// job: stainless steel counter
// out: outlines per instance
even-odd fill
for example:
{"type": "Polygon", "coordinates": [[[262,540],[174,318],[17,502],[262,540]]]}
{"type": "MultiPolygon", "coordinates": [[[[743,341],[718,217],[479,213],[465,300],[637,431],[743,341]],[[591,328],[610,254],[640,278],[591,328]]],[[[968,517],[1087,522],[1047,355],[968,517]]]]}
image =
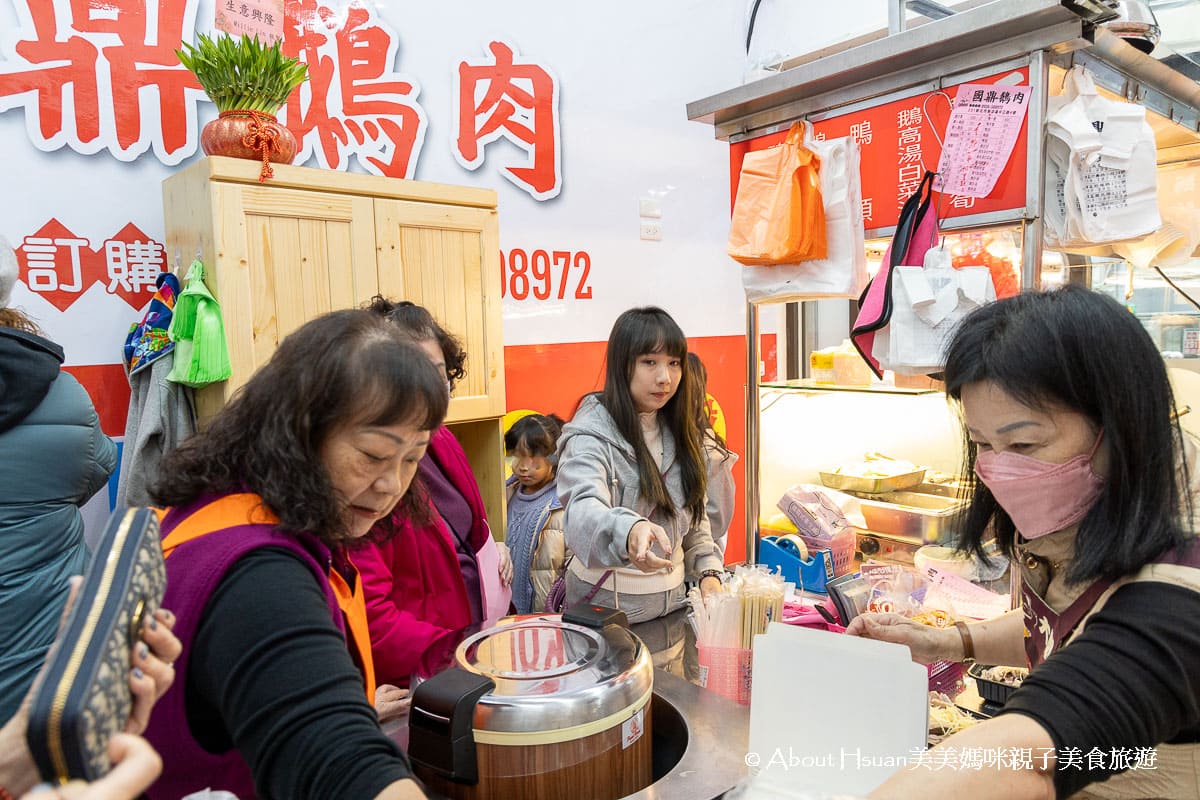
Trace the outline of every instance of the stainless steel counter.
{"type": "Polygon", "coordinates": [[[682,756],[665,775],[641,791],[628,796],[627,800],[707,800],[721,796],[748,774],[744,756],[748,749],[749,709],[699,687],[660,668],[654,675],[653,728],[656,775],[662,757],[682,756]]]}
{"type": "MultiPolygon", "coordinates": [[[[665,617],[631,627],[652,653],[654,666],[652,714],[653,782],[640,791],[628,796],[628,800],[707,800],[718,797],[732,788],[749,773],[745,764],[749,733],[749,709],[698,686],[699,667],[694,635],[686,620],[687,610],[683,609],[665,617]]],[[[407,716],[384,723],[384,731],[407,750],[408,734],[407,716]]]]}

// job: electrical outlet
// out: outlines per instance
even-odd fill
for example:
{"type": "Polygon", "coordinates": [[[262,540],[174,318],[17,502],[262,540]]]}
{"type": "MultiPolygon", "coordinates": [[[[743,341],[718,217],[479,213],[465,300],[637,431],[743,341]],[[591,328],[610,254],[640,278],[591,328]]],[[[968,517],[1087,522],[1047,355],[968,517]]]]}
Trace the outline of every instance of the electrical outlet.
{"type": "Polygon", "coordinates": [[[644,218],[640,222],[640,239],[650,241],[662,241],[662,224],[660,220],[644,218]]]}

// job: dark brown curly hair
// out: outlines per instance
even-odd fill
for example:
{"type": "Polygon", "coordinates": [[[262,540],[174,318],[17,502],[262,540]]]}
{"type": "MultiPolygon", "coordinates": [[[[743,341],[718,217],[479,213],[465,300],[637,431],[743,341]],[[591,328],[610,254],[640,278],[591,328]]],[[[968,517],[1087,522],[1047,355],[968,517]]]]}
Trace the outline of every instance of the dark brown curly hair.
{"type": "Polygon", "coordinates": [[[367,306],[370,310],[384,317],[405,331],[417,342],[436,340],[442,351],[446,364],[446,376],[452,391],[455,384],[466,375],[465,364],[467,357],[459,339],[444,329],[436,320],[428,310],[407,300],[394,302],[376,294],[367,306]]]}
{"type": "MultiPolygon", "coordinates": [[[[158,504],[184,506],[209,493],[248,491],[261,495],[266,506],[280,518],[280,528],[290,532],[309,532],[331,546],[348,541],[343,509],[320,457],[322,445],[338,430],[354,424],[379,425],[414,424],[422,431],[439,428],[449,405],[443,377],[408,335],[369,310],[337,311],[310,321],[283,340],[269,362],[258,370],[208,426],[163,459],[161,477],[150,490],[158,504]]],[[[399,506],[403,515],[422,525],[429,522],[428,504],[420,491],[407,491],[399,506]]],[[[379,541],[394,533],[391,516],[376,524],[372,536],[379,541]]]]}

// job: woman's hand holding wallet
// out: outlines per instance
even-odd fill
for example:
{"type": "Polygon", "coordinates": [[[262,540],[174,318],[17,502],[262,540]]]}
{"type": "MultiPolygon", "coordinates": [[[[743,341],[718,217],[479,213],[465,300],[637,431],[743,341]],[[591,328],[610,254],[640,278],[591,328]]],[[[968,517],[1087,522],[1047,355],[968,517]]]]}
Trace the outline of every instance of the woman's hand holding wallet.
{"type": "Polygon", "coordinates": [[[133,695],[132,713],[125,727],[127,733],[139,734],[145,730],[149,721],[151,710],[156,701],[163,696],[172,684],[175,676],[174,663],[182,651],[182,645],[172,632],[175,616],[168,610],[160,608],[156,610],[152,617],[143,623],[141,641],[135,644],[132,655],[133,667],[130,678],[130,684],[133,695]]]}
{"type": "Polygon", "coordinates": [[[114,800],[139,797],[162,773],[162,759],[145,739],[126,733],[117,733],[110,739],[108,748],[109,756],[114,766],[108,774],[95,782],[73,781],[58,787],[41,788],[23,796],[21,800],[114,800]]]}
{"type": "MultiPolygon", "coordinates": [[[[176,617],[167,609],[158,609],[152,617],[143,623],[141,639],[134,644],[131,659],[130,687],[133,695],[133,710],[126,727],[127,733],[135,734],[145,730],[154,703],[167,691],[174,679],[173,662],[181,655],[182,645],[172,632],[176,617]]],[[[40,779],[26,742],[29,709],[34,689],[30,689],[20,710],[0,731],[0,787],[18,796],[33,787],[40,779]]],[[[145,772],[150,762],[160,763],[156,754],[152,760],[144,755],[143,750],[153,751],[143,740],[129,741],[135,737],[119,735],[109,747],[116,747],[122,760],[128,755],[131,762],[114,781],[122,781],[126,776],[145,772]]],[[[66,620],[82,581],[79,576],[70,580],[68,599],[62,614],[62,621],[66,620]]],[[[135,798],[142,789],[127,795],[135,798]]]]}

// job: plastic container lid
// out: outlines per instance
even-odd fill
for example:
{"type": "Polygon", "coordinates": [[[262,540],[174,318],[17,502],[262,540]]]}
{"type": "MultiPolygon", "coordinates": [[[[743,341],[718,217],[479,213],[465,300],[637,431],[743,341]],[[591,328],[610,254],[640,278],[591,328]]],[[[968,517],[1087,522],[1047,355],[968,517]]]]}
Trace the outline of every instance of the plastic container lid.
{"type": "Polygon", "coordinates": [[[833,370],[834,366],[834,356],[835,350],[831,349],[815,351],[810,353],[810,367],[814,370],[833,370]]]}
{"type": "Polygon", "coordinates": [[[543,615],[504,624],[469,637],[455,651],[458,666],[493,679],[496,689],[480,698],[473,721],[478,741],[481,733],[520,734],[521,743],[534,743],[528,734],[547,734],[536,739],[543,743],[580,738],[608,729],[628,718],[631,712],[645,705],[652,693],[653,671],[652,656],[640,640],[626,628],[610,624],[601,631],[563,622],[559,615],[543,615]]]}

